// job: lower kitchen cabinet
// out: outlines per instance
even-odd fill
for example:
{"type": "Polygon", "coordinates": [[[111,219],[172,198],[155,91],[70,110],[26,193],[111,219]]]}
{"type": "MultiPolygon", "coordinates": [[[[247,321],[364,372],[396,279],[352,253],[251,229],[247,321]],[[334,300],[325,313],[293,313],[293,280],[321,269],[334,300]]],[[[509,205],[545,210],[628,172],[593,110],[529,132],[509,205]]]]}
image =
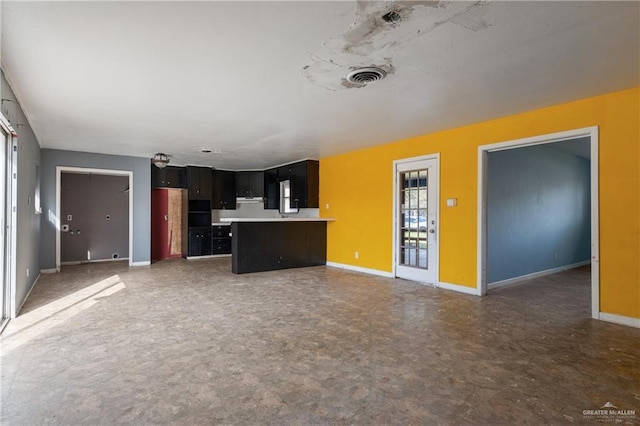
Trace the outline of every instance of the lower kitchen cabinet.
{"type": "Polygon", "coordinates": [[[211,233],[211,228],[209,227],[188,228],[188,251],[187,256],[200,256],[211,255],[212,242],[211,233]]]}
{"type": "Polygon", "coordinates": [[[222,254],[231,254],[231,235],[230,237],[231,225],[213,225],[211,234],[212,236],[212,251],[211,249],[213,255],[222,254]]]}

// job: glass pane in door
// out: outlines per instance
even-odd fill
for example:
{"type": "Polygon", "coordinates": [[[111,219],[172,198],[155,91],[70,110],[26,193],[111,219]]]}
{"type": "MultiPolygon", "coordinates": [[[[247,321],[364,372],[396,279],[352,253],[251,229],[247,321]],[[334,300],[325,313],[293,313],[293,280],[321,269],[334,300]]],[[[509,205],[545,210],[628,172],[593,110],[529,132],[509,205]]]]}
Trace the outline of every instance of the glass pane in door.
{"type": "Polygon", "coordinates": [[[402,185],[400,197],[401,204],[400,215],[401,220],[400,225],[401,229],[400,254],[400,261],[402,265],[426,269],[428,264],[427,224],[428,210],[428,190],[427,186],[428,176],[428,170],[424,170],[418,170],[401,173],[401,179],[402,185]]]}

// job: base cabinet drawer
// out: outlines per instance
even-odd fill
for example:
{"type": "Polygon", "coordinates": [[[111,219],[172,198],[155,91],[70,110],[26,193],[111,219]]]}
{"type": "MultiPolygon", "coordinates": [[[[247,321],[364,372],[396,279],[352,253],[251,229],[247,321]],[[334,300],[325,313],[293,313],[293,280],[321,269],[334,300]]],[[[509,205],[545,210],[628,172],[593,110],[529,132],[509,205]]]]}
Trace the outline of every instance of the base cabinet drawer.
{"type": "Polygon", "coordinates": [[[214,239],[212,246],[212,254],[231,254],[231,242],[229,241],[215,241],[214,239]]]}

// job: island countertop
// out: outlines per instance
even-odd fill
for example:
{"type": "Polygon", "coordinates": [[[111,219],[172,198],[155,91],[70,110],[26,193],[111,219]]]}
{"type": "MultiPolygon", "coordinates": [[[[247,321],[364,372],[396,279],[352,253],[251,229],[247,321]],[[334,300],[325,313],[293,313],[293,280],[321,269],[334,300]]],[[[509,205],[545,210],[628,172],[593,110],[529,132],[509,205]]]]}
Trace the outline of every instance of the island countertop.
{"type": "Polygon", "coordinates": [[[220,218],[219,221],[224,223],[239,222],[330,222],[335,221],[335,218],[304,218],[286,217],[284,218],[220,218]]]}

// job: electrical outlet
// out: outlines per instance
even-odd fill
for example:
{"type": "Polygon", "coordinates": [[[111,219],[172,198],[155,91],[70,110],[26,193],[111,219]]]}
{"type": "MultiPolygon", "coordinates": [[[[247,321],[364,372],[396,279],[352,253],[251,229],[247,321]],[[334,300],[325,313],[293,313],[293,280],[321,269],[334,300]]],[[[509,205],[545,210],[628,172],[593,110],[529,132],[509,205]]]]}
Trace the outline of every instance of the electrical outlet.
{"type": "Polygon", "coordinates": [[[328,211],[330,207],[329,203],[326,203],[326,208],[328,211]]]}
{"type": "Polygon", "coordinates": [[[355,259],[359,259],[359,252],[357,251],[355,251],[355,259]]]}
{"type": "Polygon", "coordinates": [[[30,275],[30,269],[28,268],[26,268],[26,277],[28,278],[30,275]]]}

